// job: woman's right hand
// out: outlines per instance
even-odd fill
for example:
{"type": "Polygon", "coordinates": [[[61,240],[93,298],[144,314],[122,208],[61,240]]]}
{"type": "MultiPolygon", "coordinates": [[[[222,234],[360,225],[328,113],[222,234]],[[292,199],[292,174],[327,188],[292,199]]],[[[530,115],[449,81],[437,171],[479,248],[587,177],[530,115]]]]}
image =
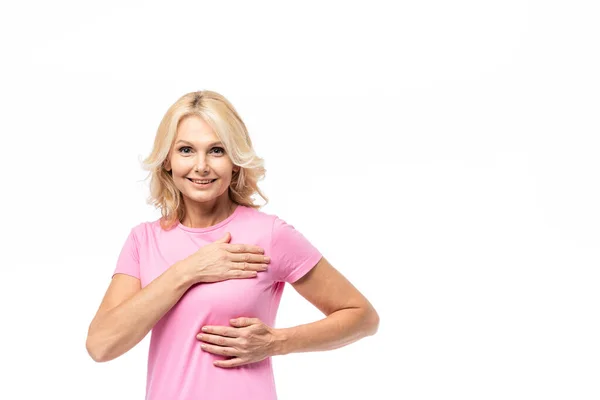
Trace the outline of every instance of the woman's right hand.
{"type": "Polygon", "coordinates": [[[228,231],[223,237],[214,242],[203,247],[188,257],[178,262],[180,270],[190,280],[192,284],[199,283],[208,283],[221,281],[231,279],[239,279],[256,277],[259,272],[266,271],[270,258],[264,256],[264,250],[258,246],[243,244],[230,244],[231,237],[228,231]]]}

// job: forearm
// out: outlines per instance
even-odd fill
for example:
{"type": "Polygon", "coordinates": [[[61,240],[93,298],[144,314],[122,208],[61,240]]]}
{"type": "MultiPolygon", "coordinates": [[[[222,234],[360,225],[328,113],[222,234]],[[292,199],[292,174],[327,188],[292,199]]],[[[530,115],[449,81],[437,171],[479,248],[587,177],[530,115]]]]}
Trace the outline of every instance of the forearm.
{"type": "Polygon", "coordinates": [[[374,309],[356,308],[350,308],[337,311],[318,321],[289,328],[276,329],[276,340],[277,344],[274,355],[280,355],[298,352],[323,351],[339,348],[354,342],[366,336],[373,335],[378,330],[379,318],[374,309]]]}
{"type": "Polygon", "coordinates": [[[141,341],[158,321],[175,305],[192,284],[189,280],[181,274],[175,264],[154,280],[130,298],[119,305],[100,315],[90,325],[87,348],[97,362],[104,362],[116,358],[128,351],[141,341]]]}

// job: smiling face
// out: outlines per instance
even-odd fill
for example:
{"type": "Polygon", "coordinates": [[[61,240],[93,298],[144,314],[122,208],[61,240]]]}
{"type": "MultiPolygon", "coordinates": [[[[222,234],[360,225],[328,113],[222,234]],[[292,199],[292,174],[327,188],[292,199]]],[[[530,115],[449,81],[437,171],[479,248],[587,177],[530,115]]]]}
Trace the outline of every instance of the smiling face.
{"type": "Polygon", "coordinates": [[[210,203],[206,205],[212,206],[221,201],[228,201],[228,189],[231,182],[233,171],[237,171],[239,167],[235,166],[227,154],[223,145],[218,137],[207,123],[197,116],[187,116],[180,121],[174,144],[165,163],[165,168],[172,173],[174,183],[184,197],[185,202],[210,203]]]}

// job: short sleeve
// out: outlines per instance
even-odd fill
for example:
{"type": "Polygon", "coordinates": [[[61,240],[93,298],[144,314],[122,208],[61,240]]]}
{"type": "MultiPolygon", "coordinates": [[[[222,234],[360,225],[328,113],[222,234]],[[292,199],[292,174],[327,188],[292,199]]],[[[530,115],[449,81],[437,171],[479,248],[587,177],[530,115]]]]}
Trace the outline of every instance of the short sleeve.
{"type": "Polygon", "coordinates": [[[139,243],[136,236],[134,228],[132,229],[124,244],[118,257],[116,267],[113,274],[121,273],[129,275],[134,277],[140,279],[139,247],[139,243]]]}
{"type": "Polygon", "coordinates": [[[271,256],[270,268],[273,268],[274,275],[278,281],[292,283],[298,280],[317,264],[322,257],[321,253],[298,231],[292,225],[288,224],[283,220],[276,217],[273,224],[271,247],[271,256]]]}

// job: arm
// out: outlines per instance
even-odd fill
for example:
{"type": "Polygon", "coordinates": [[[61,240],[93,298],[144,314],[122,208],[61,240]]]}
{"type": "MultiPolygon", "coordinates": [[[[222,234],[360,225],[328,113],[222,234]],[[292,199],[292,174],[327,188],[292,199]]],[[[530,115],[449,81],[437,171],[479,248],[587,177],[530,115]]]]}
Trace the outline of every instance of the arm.
{"type": "Polygon", "coordinates": [[[177,302],[189,288],[192,284],[190,280],[185,278],[178,268],[177,263],[141,290],[140,279],[124,274],[115,274],[100,306],[90,325],[86,342],[87,351],[96,362],[103,362],[111,360],[127,352],[143,339],[152,328],[177,302]]]}
{"type": "Polygon", "coordinates": [[[236,318],[229,321],[233,328],[225,326],[204,326],[196,338],[202,342],[202,350],[230,358],[226,360],[219,360],[212,362],[216,367],[231,368],[260,361],[268,357],[298,352],[320,351],[335,349],[349,344],[369,335],[375,334],[378,328],[379,316],[367,299],[344,277],[323,258],[304,276],[292,284],[297,291],[325,314],[326,318],[312,323],[281,329],[272,328],[256,318],[236,318]]]}
{"type": "Polygon", "coordinates": [[[125,353],[139,343],[156,324],[181,298],[188,289],[197,283],[214,282],[231,279],[255,278],[260,271],[265,271],[269,260],[263,256],[264,250],[257,246],[237,244],[228,244],[231,237],[228,233],[211,244],[202,247],[183,260],[175,263],[141,290],[140,280],[134,276],[139,276],[139,259],[135,235],[132,231],[119,257],[117,271],[131,271],[131,276],[124,273],[115,274],[99,309],[90,325],[86,345],[87,351],[94,360],[100,362],[111,360],[125,353]]]}
{"type": "Polygon", "coordinates": [[[379,316],[368,300],[341,274],[323,257],[307,274],[292,284],[297,292],[324,313],[327,317],[321,320],[311,323],[289,328],[275,329],[275,355],[280,355],[296,352],[320,351],[334,349],[345,346],[366,336],[373,335],[377,332],[379,321],[379,316]]]}

